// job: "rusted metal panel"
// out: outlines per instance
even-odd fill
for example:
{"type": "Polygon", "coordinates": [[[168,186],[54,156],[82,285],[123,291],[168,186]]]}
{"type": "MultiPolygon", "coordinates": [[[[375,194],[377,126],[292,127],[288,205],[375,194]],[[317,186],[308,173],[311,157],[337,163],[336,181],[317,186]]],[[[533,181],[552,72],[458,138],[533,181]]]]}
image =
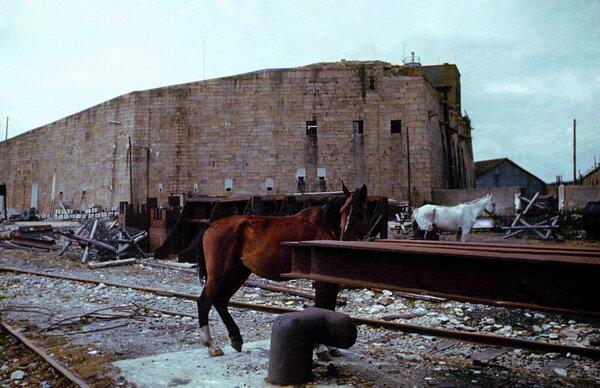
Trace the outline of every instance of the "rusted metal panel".
{"type": "Polygon", "coordinates": [[[422,244],[402,244],[375,242],[309,241],[289,244],[293,247],[293,272],[285,276],[370,288],[386,288],[403,291],[424,293],[473,302],[564,312],[600,315],[600,302],[597,297],[600,293],[600,250],[594,254],[565,253],[565,248],[553,253],[551,248],[545,246],[538,255],[535,249],[523,252],[507,249],[476,249],[469,247],[422,244]]]}

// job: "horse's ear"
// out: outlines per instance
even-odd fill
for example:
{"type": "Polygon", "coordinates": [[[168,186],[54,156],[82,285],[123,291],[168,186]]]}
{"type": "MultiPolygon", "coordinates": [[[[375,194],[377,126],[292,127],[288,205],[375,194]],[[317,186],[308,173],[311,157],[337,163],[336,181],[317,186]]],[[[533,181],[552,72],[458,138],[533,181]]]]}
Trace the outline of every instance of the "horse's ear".
{"type": "Polygon", "coordinates": [[[360,190],[360,198],[366,200],[367,196],[367,186],[364,184],[363,184],[360,190]]]}
{"type": "Polygon", "coordinates": [[[342,190],[346,198],[350,197],[351,195],[351,194],[345,185],[342,179],[342,190]]]}

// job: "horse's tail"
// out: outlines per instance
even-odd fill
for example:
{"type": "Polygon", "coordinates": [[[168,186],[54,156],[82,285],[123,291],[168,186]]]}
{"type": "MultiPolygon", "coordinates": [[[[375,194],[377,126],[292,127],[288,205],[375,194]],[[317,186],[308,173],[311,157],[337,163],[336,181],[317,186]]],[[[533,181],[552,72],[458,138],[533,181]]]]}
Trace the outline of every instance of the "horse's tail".
{"type": "Polygon", "coordinates": [[[205,233],[208,228],[208,225],[204,227],[201,227],[200,231],[194,240],[193,244],[196,248],[196,255],[197,259],[198,271],[200,281],[206,278],[206,267],[204,251],[203,242],[203,238],[205,233]]]}

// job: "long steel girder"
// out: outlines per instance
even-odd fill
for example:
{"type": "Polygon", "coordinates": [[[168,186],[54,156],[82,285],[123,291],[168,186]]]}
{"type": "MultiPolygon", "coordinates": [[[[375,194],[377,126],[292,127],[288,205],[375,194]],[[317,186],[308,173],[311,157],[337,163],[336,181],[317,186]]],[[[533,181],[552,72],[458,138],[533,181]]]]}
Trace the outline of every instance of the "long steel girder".
{"type": "Polygon", "coordinates": [[[378,240],[373,242],[311,241],[284,244],[293,246],[293,257],[292,272],[284,276],[291,278],[303,278],[317,281],[369,288],[382,288],[434,295],[464,301],[567,313],[600,316],[600,249],[588,248],[570,248],[542,246],[518,246],[491,244],[463,244],[439,242],[391,241],[378,240]]]}

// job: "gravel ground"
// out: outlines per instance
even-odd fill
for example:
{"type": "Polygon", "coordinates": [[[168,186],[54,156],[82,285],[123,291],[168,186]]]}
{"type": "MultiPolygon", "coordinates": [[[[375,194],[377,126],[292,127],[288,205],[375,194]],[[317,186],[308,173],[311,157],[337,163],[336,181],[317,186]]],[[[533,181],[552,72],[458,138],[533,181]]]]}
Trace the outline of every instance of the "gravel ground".
{"type": "MultiPolygon", "coordinates": [[[[112,361],[196,348],[200,346],[197,322],[193,317],[162,314],[144,308],[171,310],[195,316],[197,308],[193,302],[139,291],[0,271],[0,306],[2,317],[85,379],[97,386],[129,385],[112,365],[112,361]],[[50,328],[50,324],[69,317],[80,316],[98,309],[125,306],[119,310],[103,310],[104,315],[50,328]],[[117,314],[130,316],[115,320],[117,314]]],[[[329,362],[316,362],[316,382],[327,384],[351,384],[372,386],[425,385],[523,386],[540,385],[600,385],[600,362],[573,355],[545,354],[461,343],[453,341],[360,326],[358,341],[349,354],[329,362]]],[[[600,322],[587,319],[450,301],[429,301],[406,298],[386,290],[351,289],[342,291],[348,303],[337,310],[356,316],[376,318],[392,315],[402,315],[396,321],[427,326],[492,333],[515,337],[587,346],[599,345],[600,322]]],[[[57,259],[54,255],[0,250],[0,265],[17,267],[191,293],[200,293],[198,277],[186,272],[139,265],[91,271],[79,264],[74,256],[57,259]]],[[[268,339],[274,315],[231,307],[232,314],[239,325],[246,342],[268,339]]],[[[312,303],[306,299],[244,286],[233,299],[246,302],[300,308],[312,303]]],[[[213,337],[221,346],[228,346],[227,333],[214,309],[210,314],[213,337]]],[[[9,384],[11,374],[21,366],[12,359],[0,359],[3,386],[9,384]]],[[[312,286],[307,281],[290,281],[281,285],[308,289],[312,286]]],[[[494,241],[498,235],[475,233],[473,241],[494,241]]],[[[12,380],[10,386],[31,385],[32,381],[12,380]]],[[[510,241],[520,243],[537,241],[522,239],[510,241]]],[[[60,386],[42,377],[48,386],[60,386]]]]}

